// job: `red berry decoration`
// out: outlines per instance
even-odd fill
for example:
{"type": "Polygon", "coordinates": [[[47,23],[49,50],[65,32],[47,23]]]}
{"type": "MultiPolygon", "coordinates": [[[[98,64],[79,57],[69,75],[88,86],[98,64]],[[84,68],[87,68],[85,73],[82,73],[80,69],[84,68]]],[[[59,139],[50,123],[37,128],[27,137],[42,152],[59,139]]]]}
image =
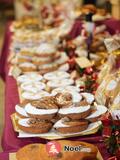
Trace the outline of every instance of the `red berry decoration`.
{"type": "Polygon", "coordinates": [[[85,86],[80,86],[80,90],[81,92],[85,91],[85,86]]]}
{"type": "Polygon", "coordinates": [[[93,72],[93,68],[92,67],[88,67],[85,69],[85,73],[88,74],[92,74],[93,72]]]}
{"type": "Polygon", "coordinates": [[[98,75],[95,71],[92,75],[92,80],[97,80],[98,76],[98,75]]]}
{"type": "Polygon", "coordinates": [[[92,94],[95,95],[96,91],[92,91],[92,94]]]}
{"type": "Polygon", "coordinates": [[[98,83],[94,83],[91,87],[92,88],[95,90],[98,88],[98,83]]]}

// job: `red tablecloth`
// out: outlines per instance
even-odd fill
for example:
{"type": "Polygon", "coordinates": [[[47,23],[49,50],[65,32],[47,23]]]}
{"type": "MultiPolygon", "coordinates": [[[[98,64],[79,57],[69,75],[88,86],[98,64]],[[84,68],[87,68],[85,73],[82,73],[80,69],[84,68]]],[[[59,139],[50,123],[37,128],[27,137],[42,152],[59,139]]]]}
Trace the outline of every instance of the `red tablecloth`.
{"type": "Polygon", "coordinates": [[[4,153],[0,153],[0,160],[9,160],[9,153],[7,152],[2,152],[4,153]]]}
{"type": "MultiPolygon", "coordinates": [[[[2,140],[2,144],[4,151],[6,151],[10,152],[14,150],[18,150],[21,147],[27,144],[37,142],[37,143],[40,142],[45,143],[48,141],[38,138],[27,138],[23,139],[17,138],[17,133],[14,132],[13,127],[11,121],[10,115],[15,111],[14,109],[16,104],[20,102],[19,101],[17,89],[16,82],[12,77],[8,76],[8,70],[7,57],[9,53],[9,46],[10,42],[11,34],[8,27],[7,26],[6,32],[4,44],[0,61],[0,74],[5,81],[6,82],[5,95],[5,123],[3,136],[2,140]]],[[[71,138],[71,140],[83,140],[87,142],[93,143],[93,144],[97,145],[105,160],[109,157],[109,155],[104,145],[101,141],[102,137],[98,134],[94,135],[75,138],[71,138]]],[[[80,28],[82,28],[79,26],[80,22],[78,23],[77,21],[76,28],[76,32],[74,29],[71,33],[72,36],[74,36],[80,32],[80,28]],[[73,33],[74,31],[74,35],[73,33]]],[[[4,160],[7,160],[7,155],[5,159],[4,157],[4,160]]],[[[120,30],[120,27],[117,28],[120,30]]],[[[4,153],[3,156],[5,156],[4,153]]],[[[120,26],[120,21],[119,24],[120,26]]]]}

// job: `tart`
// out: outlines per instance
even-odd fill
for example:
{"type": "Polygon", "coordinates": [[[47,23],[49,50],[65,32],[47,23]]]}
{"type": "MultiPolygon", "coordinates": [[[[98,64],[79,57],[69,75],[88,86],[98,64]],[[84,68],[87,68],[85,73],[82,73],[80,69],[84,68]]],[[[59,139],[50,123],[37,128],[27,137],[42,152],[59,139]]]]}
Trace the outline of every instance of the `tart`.
{"type": "Polygon", "coordinates": [[[90,105],[84,106],[75,106],[74,104],[70,106],[65,108],[64,106],[64,108],[60,108],[60,110],[58,112],[59,116],[62,117],[67,117],[74,120],[75,119],[83,119],[90,115],[91,111],[91,109],[90,105]]]}
{"type": "Polygon", "coordinates": [[[66,72],[62,71],[53,71],[55,72],[46,73],[44,76],[45,79],[49,81],[50,80],[62,79],[61,80],[63,79],[71,77],[70,76],[70,74],[66,72]]]}
{"type": "Polygon", "coordinates": [[[55,130],[63,134],[71,133],[75,133],[83,131],[87,129],[88,127],[88,121],[86,120],[71,120],[67,118],[64,118],[58,121],[54,124],[53,128],[57,129],[55,130]]]}
{"type": "Polygon", "coordinates": [[[58,52],[53,56],[47,56],[43,57],[35,56],[32,58],[32,62],[36,65],[38,66],[41,65],[51,63],[60,58],[60,53],[58,52]]]}
{"type": "Polygon", "coordinates": [[[28,72],[28,73],[21,75],[17,77],[17,82],[21,84],[21,83],[28,82],[32,82],[41,81],[43,78],[41,75],[36,72],[28,72]]]}
{"type": "Polygon", "coordinates": [[[94,95],[90,93],[84,92],[82,93],[81,94],[88,104],[92,104],[94,101],[94,95]]]}
{"type": "Polygon", "coordinates": [[[29,56],[23,56],[19,54],[17,56],[17,62],[18,64],[26,62],[31,62],[31,57],[29,56]]]}
{"type": "Polygon", "coordinates": [[[107,112],[107,108],[106,107],[102,105],[97,105],[99,106],[96,106],[95,110],[94,108],[91,114],[84,119],[86,119],[90,121],[91,122],[99,121],[100,117],[107,112]]]}
{"type": "Polygon", "coordinates": [[[54,45],[47,43],[42,43],[36,50],[36,55],[40,57],[45,57],[54,56],[56,53],[56,49],[54,45]]]}
{"type": "Polygon", "coordinates": [[[22,86],[20,86],[23,91],[26,91],[36,93],[44,89],[45,89],[46,85],[44,83],[40,82],[34,82],[36,81],[32,82],[25,82],[20,85],[22,86]]]}
{"type": "Polygon", "coordinates": [[[25,106],[25,110],[30,117],[32,117],[42,119],[52,119],[54,116],[55,118],[55,116],[58,111],[58,107],[55,102],[55,98],[51,96],[49,97],[44,97],[37,101],[34,101],[30,103],[25,106]]]}
{"type": "Polygon", "coordinates": [[[21,96],[22,96],[23,99],[31,101],[40,99],[41,98],[45,96],[49,96],[51,95],[47,92],[42,90],[41,91],[36,93],[25,91],[23,92],[21,96]]]}
{"type": "Polygon", "coordinates": [[[58,104],[58,106],[62,107],[71,106],[73,104],[72,99],[72,95],[69,93],[59,93],[55,96],[56,104],[58,104]]]}
{"type": "Polygon", "coordinates": [[[52,95],[56,95],[58,93],[64,93],[62,94],[66,93],[70,93],[72,95],[72,99],[73,103],[79,103],[82,99],[82,97],[80,93],[78,93],[79,90],[80,89],[75,86],[65,86],[67,87],[63,87],[55,88],[56,89],[52,90],[52,93],[51,91],[52,95]]]}
{"type": "Polygon", "coordinates": [[[41,57],[35,56],[32,58],[32,62],[36,65],[38,66],[41,65],[50,63],[54,60],[50,57],[41,57]]]}
{"type": "Polygon", "coordinates": [[[43,120],[34,118],[24,118],[26,119],[21,119],[18,121],[18,125],[19,129],[25,132],[35,134],[45,133],[49,132],[49,131],[52,127],[52,123],[47,120],[43,120]]]}
{"type": "Polygon", "coordinates": [[[53,81],[48,81],[47,84],[47,86],[51,88],[52,89],[60,87],[63,87],[68,86],[74,84],[74,80],[70,79],[62,79],[64,80],[59,79],[61,80],[57,79],[53,81]]]}
{"type": "Polygon", "coordinates": [[[37,67],[32,63],[28,62],[24,62],[24,63],[19,64],[19,66],[22,71],[23,72],[27,72],[36,71],[37,69],[37,67]]]}
{"type": "Polygon", "coordinates": [[[41,65],[37,68],[39,69],[39,73],[42,74],[43,74],[54,71],[58,69],[58,65],[54,63],[50,63],[48,64],[41,65]]]}
{"type": "Polygon", "coordinates": [[[20,104],[19,104],[15,106],[15,110],[18,117],[19,116],[21,118],[25,118],[29,117],[24,108],[26,107],[24,106],[28,103],[22,103],[20,104]]]}

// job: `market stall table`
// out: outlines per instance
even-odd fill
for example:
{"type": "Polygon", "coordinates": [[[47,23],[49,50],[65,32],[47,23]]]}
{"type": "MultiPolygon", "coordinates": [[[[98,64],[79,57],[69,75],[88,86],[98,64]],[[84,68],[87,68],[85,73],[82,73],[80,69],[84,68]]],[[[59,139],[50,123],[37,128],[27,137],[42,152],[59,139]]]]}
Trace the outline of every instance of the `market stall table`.
{"type": "MultiPolygon", "coordinates": [[[[18,102],[19,104],[19,100],[16,82],[14,78],[10,76],[8,76],[8,66],[7,59],[9,52],[10,43],[11,35],[9,28],[9,24],[6,29],[5,39],[3,49],[1,54],[0,65],[0,73],[2,77],[5,81],[6,85],[5,94],[5,123],[3,136],[2,140],[2,144],[3,150],[9,152],[18,150],[19,148],[27,144],[32,143],[40,142],[45,143],[48,141],[43,139],[37,138],[21,138],[23,139],[17,138],[17,133],[14,131],[11,120],[11,114],[15,112],[15,106],[18,102]]],[[[104,159],[105,159],[109,158],[109,154],[108,154],[105,146],[102,140],[102,136],[98,133],[94,135],[80,137],[72,138],[70,139],[73,140],[77,140],[84,141],[97,145],[104,159]]],[[[115,20],[109,20],[105,22],[108,23],[109,30],[113,33],[113,28],[109,28],[113,25],[115,30],[115,28],[120,31],[120,22],[116,22],[115,20]],[[112,25],[109,24],[111,23],[112,25]]],[[[79,24],[81,24],[81,22],[75,22],[77,23],[73,26],[76,27],[76,32],[73,28],[73,32],[72,30],[71,35],[73,37],[79,34],[81,28],[79,24]]],[[[7,160],[7,158],[6,154],[1,154],[0,156],[5,156],[4,160],[7,160]]]]}

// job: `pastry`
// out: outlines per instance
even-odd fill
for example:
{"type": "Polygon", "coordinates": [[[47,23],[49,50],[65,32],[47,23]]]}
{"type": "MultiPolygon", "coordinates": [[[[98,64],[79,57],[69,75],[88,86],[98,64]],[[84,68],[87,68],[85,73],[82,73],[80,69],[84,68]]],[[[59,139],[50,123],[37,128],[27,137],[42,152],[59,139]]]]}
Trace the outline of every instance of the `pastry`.
{"type": "Polygon", "coordinates": [[[65,52],[61,52],[61,54],[60,58],[54,61],[54,63],[60,67],[61,66],[65,64],[66,62],[67,64],[68,58],[68,57],[65,52]]]}
{"type": "MultiPolygon", "coordinates": [[[[64,160],[68,160],[69,157],[72,160],[93,160],[97,159],[97,154],[98,150],[96,146],[95,145],[84,142],[78,141],[58,140],[60,141],[56,141],[56,143],[57,143],[61,146],[62,150],[58,152],[58,154],[53,157],[50,157],[50,156],[46,149],[46,144],[38,144],[40,143],[30,144],[29,145],[22,147],[24,148],[19,149],[16,155],[17,160],[48,160],[52,159],[53,160],[57,159],[64,160]],[[72,151],[70,150],[71,148],[72,150],[72,151]]],[[[54,147],[54,143],[51,143],[51,144],[50,148],[54,147]]],[[[55,149],[59,150],[56,148],[55,148],[55,149]]],[[[50,144],[49,142],[48,144],[50,144]]]]}
{"type": "Polygon", "coordinates": [[[80,132],[87,129],[88,127],[88,121],[86,120],[71,120],[67,118],[64,118],[58,121],[54,124],[53,128],[57,129],[55,130],[63,134],[71,133],[75,133],[80,132]]]}
{"type": "Polygon", "coordinates": [[[21,118],[25,118],[29,117],[24,108],[25,108],[26,103],[23,103],[19,104],[15,106],[15,110],[18,117],[19,116],[21,118]]]}
{"type": "Polygon", "coordinates": [[[85,118],[86,119],[90,121],[91,122],[99,121],[100,117],[107,112],[107,108],[106,107],[101,105],[97,105],[95,109],[93,109],[92,113],[90,115],[85,118]]]}
{"type": "Polygon", "coordinates": [[[58,107],[55,102],[55,98],[51,96],[52,97],[44,97],[37,101],[34,101],[30,103],[25,106],[25,110],[30,117],[33,117],[41,119],[52,119],[54,116],[55,118],[55,116],[58,111],[58,107]]]}
{"type": "Polygon", "coordinates": [[[52,127],[52,123],[47,120],[43,120],[34,118],[24,118],[26,119],[22,119],[18,120],[18,125],[19,129],[25,132],[35,134],[45,133],[49,132],[49,131],[52,127]]]}
{"type": "Polygon", "coordinates": [[[26,62],[19,64],[19,66],[22,71],[23,72],[27,72],[36,71],[37,69],[35,65],[29,62],[26,62]]]}
{"type": "Polygon", "coordinates": [[[45,79],[49,81],[50,80],[62,79],[61,80],[63,79],[71,77],[70,76],[70,74],[66,72],[62,71],[53,71],[55,72],[46,73],[44,76],[45,79]]]}
{"type": "Polygon", "coordinates": [[[37,68],[39,69],[39,73],[42,74],[43,74],[54,71],[58,69],[58,65],[54,63],[50,63],[48,64],[41,65],[37,68]]]}
{"type": "Polygon", "coordinates": [[[28,47],[30,48],[25,47],[21,47],[20,54],[23,56],[30,56],[30,57],[34,56],[35,52],[35,48],[33,47],[28,47]]]}
{"type": "Polygon", "coordinates": [[[55,97],[56,102],[58,105],[58,106],[62,107],[71,106],[73,104],[72,99],[72,95],[69,93],[58,93],[55,97]]]}
{"type": "Polygon", "coordinates": [[[75,86],[64,86],[66,87],[61,87],[53,89],[51,93],[53,94],[51,95],[56,95],[58,93],[70,93],[72,95],[72,99],[73,103],[77,103],[81,101],[82,97],[80,93],[77,93],[81,90],[77,87],[75,86]]]}
{"type": "MultiPolygon", "coordinates": [[[[76,86],[71,85],[69,86],[68,86],[56,88],[51,92],[54,94],[61,93],[63,91],[70,92],[80,92],[80,88],[79,88],[76,86]]],[[[71,94],[72,94],[73,93],[71,93],[71,94]]]]}
{"type": "Polygon", "coordinates": [[[18,54],[16,58],[17,58],[17,62],[18,64],[26,62],[31,62],[31,57],[29,56],[23,56],[19,54],[18,54]]]}
{"type": "Polygon", "coordinates": [[[74,83],[74,80],[70,79],[66,79],[60,80],[59,79],[52,81],[48,81],[47,84],[47,86],[51,88],[52,89],[59,87],[63,87],[71,85],[74,83]]]}
{"type": "Polygon", "coordinates": [[[56,49],[54,45],[47,43],[42,43],[36,50],[36,55],[40,57],[45,57],[54,56],[56,52],[56,49]]]}
{"type": "Polygon", "coordinates": [[[91,108],[90,105],[84,106],[75,106],[74,104],[70,106],[65,108],[60,108],[58,112],[59,116],[62,117],[67,117],[74,120],[75,119],[83,119],[88,116],[89,116],[91,112],[91,108]]]}
{"type": "Polygon", "coordinates": [[[53,56],[41,57],[35,56],[32,58],[32,62],[36,65],[38,66],[41,65],[51,63],[60,58],[60,53],[58,52],[53,56]]]}
{"type": "Polygon", "coordinates": [[[36,72],[28,72],[28,73],[21,75],[17,78],[17,82],[21,84],[21,83],[28,82],[34,82],[41,81],[43,78],[41,75],[36,72]]]}
{"type": "Polygon", "coordinates": [[[23,99],[32,101],[33,100],[37,100],[45,96],[49,96],[50,94],[48,92],[41,90],[41,91],[36,93],[24,91],[21,95],[23,99]]]}
{"type": "Polygon", "coordinates": [[[90,93],[84,92],[80,94],[84,97],[82,98],[85,98],[86,102],[90,104],[92,104],[94,101],[94,95],[90,93]]]}
{"type": "Polygon", "coordinates": [[[46,87],[44,83],[40,82],[34,82],[36,81],[32,82],[25,82],[21,84],[20,88],[24,91],[26,91],[36,93],[44,89],[46,88],[44,87],[46,87]]]}

